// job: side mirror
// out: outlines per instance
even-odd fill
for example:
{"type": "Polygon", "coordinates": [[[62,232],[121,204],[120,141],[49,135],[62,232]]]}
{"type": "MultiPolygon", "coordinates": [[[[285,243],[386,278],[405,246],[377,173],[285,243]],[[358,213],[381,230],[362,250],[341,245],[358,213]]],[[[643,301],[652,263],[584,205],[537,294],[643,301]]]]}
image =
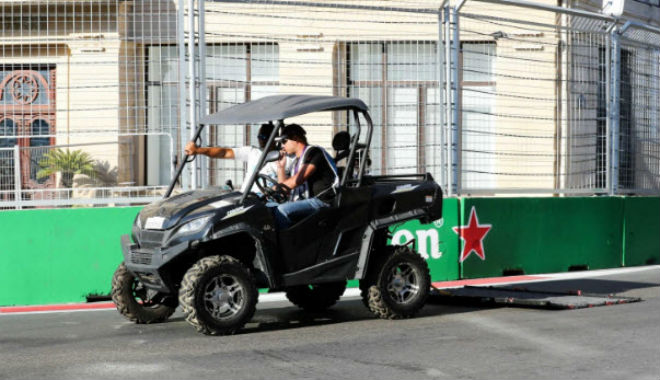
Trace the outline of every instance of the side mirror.
{"type": "Polygon", "coordinates": [[[266,156],[265,162],[269,162],[278,161],[280,158],[280,152],[277,150],[273,150],[269,152],[268,152],[266,156]]]}

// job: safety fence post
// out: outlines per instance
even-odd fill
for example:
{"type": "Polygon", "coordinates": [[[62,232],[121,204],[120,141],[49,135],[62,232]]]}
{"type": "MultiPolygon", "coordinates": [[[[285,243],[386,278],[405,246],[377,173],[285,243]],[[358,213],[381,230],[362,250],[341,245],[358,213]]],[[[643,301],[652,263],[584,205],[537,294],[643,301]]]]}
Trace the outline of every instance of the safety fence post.
{"type": "Polygon", "coordinates": [[[621,65],[620,35],[618,27],[614,27],[610,33],[611,43],[611,55],[610,59],[611,63],[610,82],[610,109],[608,114],[610,130],[608,137],[608,156],[610,157],[609,178],[610,182],[608,183],[610,196],[618,193],[619,174],[619,143],[620,135],[619,131],[620,123],[620,91],[621,87],[620,80],[620,63],[621,65]]]}
{"type": "Polygon", "coordinates": [[[451,157],[450,161],[451,169],[451,178],[449,194],[452,195],[460,194],[460,170],[459,166],[460,158],[460,137],[461,129],[459,125],[460,121],[461,104],[460,97],[461,96],[459,75],[460,67],[459,53],[460,51],[460,24],[459,13],[460,7],[450,8],[451,15],[450,19],[451,39],[451,51],[450,58],[451,78],[451,128],[450,132],[451,150],[451,157]]]}
{"type": "Polygon", "coordinates": [[[17,210],[22,209],[21,202],[22,198],[21,189],[21,177],[20,154],[20,149],[19,145],[14,145],[13,153],[14,173],[14,185],[15,191],[14,196],[15,206],[17,210]]]}
{"type": "MultiPolygon", "coordinates": [[[[449,134],[446,122],[447,97],[445,87],[448,86],[448,77],[445,77],[445,69],[447,66],[445,48],[447,42],[445,38],[445,31],[446,27],[444,15],[446,14],[446,7],[441,7],[438,11],[438,33],[437,58],[438,92],[437,96],[439,107],[437,108],[439,113],[439,126],[441,138],[440,143],[441,149],[440,162],[445,161],[447,156],[447,139],[449,134]]],[[[446,164],[441,166],[441,175],[440,182],[443,189],[448,190],[448,169],[446,164]]]]}
{"type": "MultiPolygon", "coordinates": [[[[186,127],[186,122],[188,118],[187,112],[190,112],[187,105],[186,84],[187,71],[186,62],[186,49],[185,26],[185,0],[178,0],[177,19],[177,39],[179,63],[179,102],[179,136],[181,152],[175,152],[172,158],[174,167],[177,165],[176,160],[183,152],[185,143],[188,139],[188,135],[186,127]]],[[[185,168],[181,176],[181,185],[182,189],[189,189],[190,185],[189,168],[185,168]]]]}
{"type": "MultiPolygon", "coordinates": [[[[206,53],[205,30],[205,1],[199,1],[198,12],[198,50],[199,60],[198,65],[199,69],[198,73],[199,83],[199,99],[198,114],[199,118],[204,117],[207,113],[207,108],[206,104],[207,98],[206,73],[206,53]]],[[[202,160],[200,156],[199,162],[200,172],[200,184],[202,188],[209,186],[209,159],[205,157],[202,160]]],[[[209,143],[209,129],[206,127],[202,133],[202,141],[207,144],[209,143]]],[[[194,129],[196,129],[198,125],[194,125],[194,129]]]]}
{"type": "MultiPolygon", "coordinates": [[[[195,31],[196,27],[195,22],[195,0],[188,0],[188,57],[188,73],[189,79],[188,83],[189,99],[189,119],[190,129],[188,134],[188,140],[192,139],[196,131],[198,106],[197,103],[197,80],[195,62],[197,57],[196,46],[197,42],[195,38],[195,31]]],[[[197,188],[197,162],[193,161],[188,167],[191,169],[190,178],[190,187],[193,189],[197,188]]]]}

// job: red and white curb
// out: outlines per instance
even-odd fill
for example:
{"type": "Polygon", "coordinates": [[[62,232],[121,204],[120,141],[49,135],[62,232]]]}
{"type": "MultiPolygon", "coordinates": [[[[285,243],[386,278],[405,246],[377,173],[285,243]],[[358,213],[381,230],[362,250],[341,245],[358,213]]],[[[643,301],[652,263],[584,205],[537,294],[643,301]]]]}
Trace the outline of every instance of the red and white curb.
{"type": "MultiPolygon", "coordinates": [[[[465,286],[485,286],[543,282],[552,281],[590,278],[611,275],[618,275],[660,269],[660,265],[651,266],[608,269],[576,272],[530,275],[511,276],[503,277],[471,279],[451,281],[432,282],[432,286],[438,289],[458,288],[465,286]]],[[[13,315],[43,313],[75,312],[84,311],[115,310],[115,305],[111,302],[97,302],[93,303],[81,303],[27,306],[16,306],[0,307],[0,316],[7,315],[13,315]]],[[[282,292],[259,294],[259,303],[287,301],[286,296],[282,292]]],[[[356,288],[348,288],[341,299],[348,299],[360,297],[360,290],[356,288]]]]}

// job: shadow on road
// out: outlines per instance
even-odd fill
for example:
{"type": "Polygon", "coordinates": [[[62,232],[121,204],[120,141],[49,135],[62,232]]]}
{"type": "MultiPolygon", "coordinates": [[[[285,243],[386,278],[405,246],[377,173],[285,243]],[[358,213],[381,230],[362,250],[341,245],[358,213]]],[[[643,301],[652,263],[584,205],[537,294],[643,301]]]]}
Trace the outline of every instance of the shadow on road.
{"type": "MultiPolygon", "coordinates": [[[[271,306],[263,305],[256,312],[252,320],[243,328],[239,334],[253,334],[262,332],[281,331],[302,328],[377,319],[366,308],[359,299],[343,300],[328,310],[321,312],[307,312],[294,306],[288,306],[282,307],[282,304],[271,306]]],[[[658,287],[658,283],[605,279],[580,279],[576,280],[562,280],[534,283],[522,283],[514,285],[508,285],[508,287],[524,288],[531,291],[550,292],[572,292],[580,289],[583,293],[600,294],[605,295],[623,293],[633,290],[658,287]]],[[[494,304],[467,302],[443,302],[430,296],[429,301],[415,318],[422,318],[473,312],[488,309],[502,308],[506,306],[494,304]]],[[[170,321],[184,321],[183,317],[174,317],[170,321]]]]}
{"type": "MultiPolygon", "coordinates": [[[[258,309],[253,318],[241,332],[245,334],[270,331],[291,329],[332,324],[353,322],[365,320],[376,320],[377,318],[367,310],[360,300],[343,300],[328,310],[321,312],[308,312],[295,307],[290,307],[271,309],[258,309]]],[[[428,303],[414,318],[420,318],[476,311],[492,307],[474,307],[439,305],[428,303]]]]}

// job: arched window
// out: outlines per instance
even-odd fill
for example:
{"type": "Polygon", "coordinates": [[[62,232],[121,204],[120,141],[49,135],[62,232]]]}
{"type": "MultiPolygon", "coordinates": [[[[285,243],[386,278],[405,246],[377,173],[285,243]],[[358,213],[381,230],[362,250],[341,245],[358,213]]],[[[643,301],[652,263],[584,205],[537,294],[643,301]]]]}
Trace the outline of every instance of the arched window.
{"type": "Polygon", "coordinates": [[[4,169],[0,183],[2,189],[10,190],[17,186],[19,190],[54,187],[55,175],[37,181],[36,175],[40,168],[39,163],[47,151],[47,146],[56,144],[54,136],[56,127],[56,89],[55,85],[56,73],[55,66],[51,64],[17,64],[0,64],[0,148],[19,145],[20,173],[14,173],[14,165],[18,167],[19,163],[14,162],[14,152],[8,151],[0,153],[2,160],[0,164],[6,167],[9,163],[10,169],[4,169]],[[20,184],[15,183],[17,177],[20,177],[20,184]],[[3,136],[19,136],[4,139],[3,136]],[[8,178],[9,170],[14,174],[8,178]],[[8,157],[9,152],[13,154],[8,157]]]}

